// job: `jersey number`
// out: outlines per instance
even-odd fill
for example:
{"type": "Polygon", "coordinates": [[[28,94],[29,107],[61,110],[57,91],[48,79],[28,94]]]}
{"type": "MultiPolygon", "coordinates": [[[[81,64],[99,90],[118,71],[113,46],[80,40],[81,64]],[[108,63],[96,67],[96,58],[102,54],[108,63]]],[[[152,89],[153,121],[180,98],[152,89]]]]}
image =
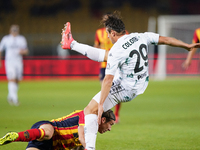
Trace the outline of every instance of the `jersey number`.
{"type": "Polygon", "coordinates": [[[137,60],[136,65],[134,71],[135,73],[139,72],[143,70],[143,65],[141,64],[142,65],[140,68],[141,59],[139,58],[141,58],[145,61],[144,64],[146,66],[148,66],[148,61],[147,50],[147,46],[145,44],[141,44],[139,48],[139,51],[135,50],[132,50],[129,55],[129,57],[131,57],[132,58],[134,54],[137,56],[137,60]],[[144,48],[146,52],[146,55],[144,54],[143,49],[144,48]]]}

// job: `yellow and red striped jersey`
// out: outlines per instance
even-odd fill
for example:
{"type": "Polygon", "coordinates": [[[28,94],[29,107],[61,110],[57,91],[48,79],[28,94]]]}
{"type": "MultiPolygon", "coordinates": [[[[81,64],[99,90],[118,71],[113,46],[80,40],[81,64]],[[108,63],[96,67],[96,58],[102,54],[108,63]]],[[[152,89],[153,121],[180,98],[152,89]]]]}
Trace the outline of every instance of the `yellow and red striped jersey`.
{"type": "MultiPolygon", "coordinates": [[[[110,50],[113,45],[109,38],[108,37],[105,26],[104,28],[97,29],[95,34],[95,38],[94,45],[98,45],[101,49],[110,50]]],[[[101,68],[106,68],[107,63],[105,62],[101,62],[101,68]]],[[[128,34],[128,31],[126,31],[126,34],[128,34]]]]}
{"type": "Polygon", "coordinates": [[[83,125],[85,124],[84,117],[84,112],[81,110],[76,110],[70,114],[61,118],[51,120],[51,124],[53,125],[55,132],[54,130],[53,141],[53,149],[56,150],[61,150],[59,149],[68,150],[77,146],[80,146],[83,145],[79,142],[78,137],[78,126],[83,125]]]}
{"type": "Polygon", "coordinates": [[[193,37],[192,43],[199,43],[200,41],[200,28],[199,28],[195,30],[193,37]]]}
{"type": "MultiPolygon", "coordinates": [[[[109,38],[108,37],[107,33],[106,32],[106,28],[99,28],[101,29],[97,29],[95,34],[95,38],[94,45],[98,45],[101,49],[110,50],[113,45],[109,38]]],[[[106,62],[101,62],[101,68],[106,68],[106,62]]]]}

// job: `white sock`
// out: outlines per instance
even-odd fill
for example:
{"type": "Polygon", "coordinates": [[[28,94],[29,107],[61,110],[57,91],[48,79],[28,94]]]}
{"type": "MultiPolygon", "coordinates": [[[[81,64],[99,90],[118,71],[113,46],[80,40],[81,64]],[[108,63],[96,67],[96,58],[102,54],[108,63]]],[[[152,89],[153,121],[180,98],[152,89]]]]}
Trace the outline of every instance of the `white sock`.
{"type": "Polygon", "coordinates": [[[85,125],[84,129],[85,135],[85,141],[86,145],[85,149],[90,150],[95,150],[96,139],[97,135],[98,127],[97,119],[97,115],[93,114],[88,114],[90,115],[86,115],[85,118],[85,125]]]}
{"type": "Polygon", "coordinates": [[[9,98],[11,98],[13,102],[13,103],[17,103],[18,101],[18,94],[17,96],[18,90],[18,84],[16,82],[10,81],[9,80],[8,84],[9,98]]]}
{"type": "Polygon", "coordinates": [[[77,41],[73,41],[71,45],[71,49],[80,53],[81,53],[81,54],[86,56],[92,60],[100,62],[103,62],[104,60],[105,54],[105,50],[97,48],[84,44],[78,43],[77,41]]]}

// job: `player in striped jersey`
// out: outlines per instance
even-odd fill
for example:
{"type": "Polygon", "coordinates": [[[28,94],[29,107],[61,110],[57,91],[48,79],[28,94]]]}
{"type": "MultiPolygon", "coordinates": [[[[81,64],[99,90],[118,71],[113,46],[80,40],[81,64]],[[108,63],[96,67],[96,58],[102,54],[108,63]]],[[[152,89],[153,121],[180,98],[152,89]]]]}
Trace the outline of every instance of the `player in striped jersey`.
{"type": "MultiPolygon", "coordinates": [[[[197,50],[197,48],[194,48],[192,51],[188,52],[188,53],[187,57],[182,66],[184,69],[188,69],[189,65],[190,67],[191,61],[193,56],[197,50]]],[[[200,43],[200,28],[197,28],[194,32],[192,43],[200,43]]]]}
{"type": "MultiPolygon", "coordinates": [[[[50,121],[40,121],[36,123],[28,130],[20,132],[11,132],[7,133],[4,137],[0,139],[0,145],[4,145],[13,142],[21,141],[22,142],[29,142],[26,150],[70,150],[70,149],[82,146],[85,147],[84,130],[85,121],[84,120],[84,112],[81,110],[77,110],[66,116],[56,119],[54,119],[50,121]]],[[[98,131],[102,134],[106,132],[111,130],[112,125],[113,125],[115,120],[115,116],[112,110],[109,110],[102,114],[102,123],[103,124],[99,125],[98,131]]]]}

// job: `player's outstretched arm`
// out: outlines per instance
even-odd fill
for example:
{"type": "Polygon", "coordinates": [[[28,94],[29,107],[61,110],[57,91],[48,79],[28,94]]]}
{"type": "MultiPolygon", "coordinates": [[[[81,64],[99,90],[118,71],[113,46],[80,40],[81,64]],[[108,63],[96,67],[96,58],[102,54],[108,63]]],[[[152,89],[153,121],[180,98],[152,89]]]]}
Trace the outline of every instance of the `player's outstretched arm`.
{"type": "Polygon", "coordinates": [[[176,47],[180,47],[188,50],[189,51],[190,51],[194,48],[200,48],[200,43],[198,43],[188,44],[180,40],[176,39],[172,37],[167,37],[161,36],[160,35],[158,44],[162,44],[176,47]]]}

